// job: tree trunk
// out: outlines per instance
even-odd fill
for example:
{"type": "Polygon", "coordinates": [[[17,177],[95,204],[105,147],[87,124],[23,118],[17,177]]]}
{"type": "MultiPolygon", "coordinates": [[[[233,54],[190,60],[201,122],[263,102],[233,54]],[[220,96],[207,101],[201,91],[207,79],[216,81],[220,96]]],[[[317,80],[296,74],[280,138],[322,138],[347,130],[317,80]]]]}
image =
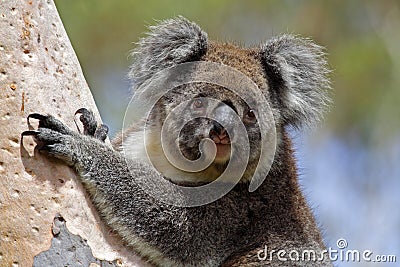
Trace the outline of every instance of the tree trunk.
{"type": "Polygon", "coordinates": [[[99,120],[99,114],[75,54],[64,29],[54,4],[52,0],[22,1],[7,1],[0,1],[0,266],[87,266],[91,264],[105,266],[144,266],[140,259],[124,246],[121,240],[107,227],[100,220],[87,195],[71,169],[58,163],[41,156],[34,148],[35,144],[30,137],[20,140],[20,133],[28,128],[26,121],[27,115],[34,112],[52,114],[74,129],[74,112],[82,106],[93,110],[99,120]]]}

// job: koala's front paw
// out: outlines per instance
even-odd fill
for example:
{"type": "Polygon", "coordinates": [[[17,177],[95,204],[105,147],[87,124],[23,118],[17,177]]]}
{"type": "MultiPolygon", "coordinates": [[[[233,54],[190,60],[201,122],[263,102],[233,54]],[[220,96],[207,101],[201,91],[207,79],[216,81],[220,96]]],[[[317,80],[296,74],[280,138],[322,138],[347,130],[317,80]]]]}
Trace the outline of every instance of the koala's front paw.
{"type": "Polygon", "coordinates": [[[73,132],[66,126],[61,122],[52,116],[48,115],[44,115],[33,113],[28,116],[28,125],[30,118],[39,119],[39,128],[36,130],[31,130],[22,132],[21,137],[28,136],[33,136],[38,144],[39,151],[44,151],[53,156],[57,158],[62,160],[69,165],[72,166],[76,163],[77,157],[77,148],[75,138],[77,138],[77,134],[73,132]]]}
{"type": "Polygon", "coordinates": [[[108,130],[109,130],[107,126],[103,124],[98,125],[96,120],[95,119],[93,112],[85,108],[79,108],[75,113],[75,115],[80,114],[80,121],[82,122],[83,126],[83,134],[91,136],[99,140],[105,142],[103,141],[107,138],[108,130]]]}
{"type": "Polygon", "coordinates": [[[108,131],[108,127],[104,125],[97,126],[97,123],[92,112],[84,108],[80,108],[75,114],[80,114],[80,119],[83,125],[83,135],[73,131],[51,115],[44,115],[36,113],[30,114],[27,118],[28,124],[30,124],[30,119],[35,119],[39,120],[39,126],[37,130],[24,131],[20,136],[33,136],[38,144],[38,148],[40,152],[46,152],[50,155],[62,160],[69,165],[72,166],[82,162],[85,157],[83,153],[85,149],[90,142],[90,137],[94,138],[103,142],[106,139],[108,131]],[[82,136],[84,135],[89,137],[82,136]]]}

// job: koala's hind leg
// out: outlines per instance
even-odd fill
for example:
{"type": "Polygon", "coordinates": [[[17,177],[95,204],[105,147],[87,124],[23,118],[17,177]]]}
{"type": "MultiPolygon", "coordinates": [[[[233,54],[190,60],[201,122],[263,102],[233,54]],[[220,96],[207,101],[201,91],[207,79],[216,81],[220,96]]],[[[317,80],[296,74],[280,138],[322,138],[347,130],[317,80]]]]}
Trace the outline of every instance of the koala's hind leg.
{"type": "Polygon", "coordinates": [[[103,124],[98,125],[98,124],[94,116],[93,112],[85,108],[79,108],[75,113],[75,115],[80,114],[80,121],[82,122],[83,126],[83,133],[84,135],[88,135],[93,137],[104,142],[104,140],[107,138],[109,127],[103,124]]]}

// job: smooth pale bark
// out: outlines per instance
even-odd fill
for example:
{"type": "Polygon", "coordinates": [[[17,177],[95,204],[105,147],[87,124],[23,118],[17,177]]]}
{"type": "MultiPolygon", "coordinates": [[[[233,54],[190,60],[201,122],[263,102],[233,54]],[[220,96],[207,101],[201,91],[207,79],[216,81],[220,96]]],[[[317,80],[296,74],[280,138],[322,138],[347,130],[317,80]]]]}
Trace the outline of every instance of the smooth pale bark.
{"type": "Polygon", "coordinates": [[[0,5],[0,266],[32,266],[34,256],[49,249],[51,245],[53,220],[58,212],[66,221],[66,226],[69,231],[86,239],[95,257],[127,266],[144,266],[140,259],[124,246],[118,236],[103,224],[83,188],[76,178],[74,172],[69,168],[42,156],[33,149],[35,145],[31,137],[26,137],[21,144],[20,133],[28,128],[26,121],[27,115],[33,112],[53,114],[75,130],[74,113],[78,108],[85,107],[92,109],[99,119],[99,114],[87,84],[83,76],[81,68],[60,19],[53,1],[17,1],[1,0],[0,5]]]}

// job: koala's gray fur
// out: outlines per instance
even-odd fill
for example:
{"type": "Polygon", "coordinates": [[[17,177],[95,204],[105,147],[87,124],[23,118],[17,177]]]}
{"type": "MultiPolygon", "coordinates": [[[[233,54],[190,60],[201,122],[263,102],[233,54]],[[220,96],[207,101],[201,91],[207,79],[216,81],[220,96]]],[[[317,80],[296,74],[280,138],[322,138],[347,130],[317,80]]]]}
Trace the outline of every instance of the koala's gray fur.
{"type": "Polygon", "coordinates": [[[262,59],[265,63],[267,77],[271,87],[275,87],[274,89],[283,108],[281,112],[284,122],[297,126],[304,124],[311,125],[321,118],[330,101],[326,89],[330,88],[330,82],[328,78],[329,71],[322,47],[318,46],[308,39],[303,39],[290,35],[283,35],[272,39],[266,44],[261,47],[262,59]]]}
{"type": "Polygon", "coordinates": [[[145,81],[159,71],[177,64],[189,61],[193,61],[199,59],[199,55],[204,54],[207,49],[207,34],[201,30],[199,26],[181,17],[177,19],[170,19],[162,21],[162,27],[156,26],[149,26],[150,31],[146,37],[141,39],[137,44],[137,48],[132,52],[135,62],[131,67],[129,75],[136,87],[141,85],[145,81]]]}
{"type": "MultiPolygon", "coordinates": [[[[305,250],[314,250],[318,255],[324,251],[325,247],[311,211],[299,188],[297,171],[291,143],[286,131],[286,126],[310,125],[318,120],[329,102],[326,92],[329,88],[328,71],[322,48],[307,40],[286,34],[272,39],[259,48],[241,48],[231,44],[225,44],[209,41],[207,35],[195,24],[179,16],[151,27],[151,32],[139,42],[133,53],[134,62],[130,70],[134,90],[160,70],[188,61],[211,61],[234,67],[252,79],[270,103],[276,124],[277,139],[277,150],[271,170],[262,185],[254,192],[248,192],[249,181],[245,179],[234,187],[228,194],[209,204],[197,207],[178,207],[166,204],[147,194],[142,186],[153,179],[164,179],[140,155],[137,137],[141,130],[134,127],[113,141],[114,149],[104,144],[104,126],[99,126],[102,130],[96,135],[94,130],[86,131],[86,135],[77,134],[51,116],[32,114],[30,118],[40,119],[39,130],[26,132],[22,135],[34,135],[42,144],[41,149],[76,169],[104,220],[134,249],[153,264],[162,266],[332,266],[326,254],[323,261],[279,261],[275,254],[271,260],[261,261],[256,254],[267,246],[268,251],[286,249],[287,253],[295,248],[300,254],[305,250]],[[126,159],[120,151],[123,140],[133,145],[127,148],[130,157],[126,159]]],[[[182,97],[203,91],[237,107],[237,114],[242,114],[246,108],[232,96],[226,93],[215,94],[214,90],[222,89],[199,84],[178,92],[182,97]]],[[[167,96],[157,104],[155,114],[158,119],[165,118],[169,105],[174,106],[181,99],[167,96]]],[[[81,110],[85,127],[91,129],[94,122],[81,110]]],[[[257,153],[257,134],[252,134],[252,153],[257,153]]],[[[174,194],[178,200],[186,201],[178,189],[174,194]]],[[[255,132],[257,128],[248,123],[247,130],[255,132]]],[[[157,130],[159,123],[153,123],[152,129],[157,130]]],[[[164,192],[164,188],[159,188],[160,195],[164,192]]],[[[248,168],[254,168],[251,161],[248,168]]]]}

